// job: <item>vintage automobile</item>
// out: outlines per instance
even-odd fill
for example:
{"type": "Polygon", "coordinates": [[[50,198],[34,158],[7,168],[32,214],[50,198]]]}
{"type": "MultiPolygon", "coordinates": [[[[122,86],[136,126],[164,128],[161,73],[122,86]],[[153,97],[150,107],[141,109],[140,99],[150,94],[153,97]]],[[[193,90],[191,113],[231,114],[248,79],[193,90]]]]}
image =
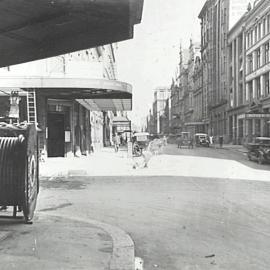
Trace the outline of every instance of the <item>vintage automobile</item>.
{"type": "Polygon", "coordinates": [[[132,138],[133,144],[133,155],[135,156],[139,156],[141,155],[143,150],[146,149],[149,143],[150,139],[149,140],[150,134],[147,132],[136,132],[138,133],[134,133],[132,138]]]}
{"type": "Polygon", "coordinates": [[[181,134],[178,134],[177,138],[177,142],[178,148],[187,147],[190,149],[191,148],[193,148],[193,139],[190,132],[181,132],[181,134]]]}
{"type": "Polygon", "coordinates": [[[270,137],[256,137],[253,143],[248,143],[246,146],[248,150],[248,151],[247,155],[249,160],[254,160],[261,164],[265,163],[270,162],[270,137]]]}
{"type": "Polygon", "coordinates": [[[196,146],[204,146],[209,147],[210,143],[209,136],[207,134],[203,133],[197,133],[194,135],[195,141],[196,146]]]}

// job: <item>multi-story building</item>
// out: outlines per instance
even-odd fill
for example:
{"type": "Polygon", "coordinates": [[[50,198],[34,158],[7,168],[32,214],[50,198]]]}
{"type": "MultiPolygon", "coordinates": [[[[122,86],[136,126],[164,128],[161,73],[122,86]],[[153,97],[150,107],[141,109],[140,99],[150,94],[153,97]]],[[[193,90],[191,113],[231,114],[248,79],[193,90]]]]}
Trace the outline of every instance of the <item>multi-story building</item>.
{"type": "Polygon", "coordinates": [[[205,109],[204,113],[206,117],[205,121],[209,123],[208,133],[215,136],[224,136],[227,140],[228,128],[227,118],[228,96],[228,64],[227,41],[227,36],[230,28],[245,11],[247,8],[249,0],[240,0],[236,1],[232,0],[207,0],[199,15],[201,22],[201,45],[203,81],[203,90],[205,99],[204,104],[205,109]]]}
{"type": "Polygon", "coordinates": [[[195,64],[196,58],[200,56],[200,45],[199,43],[195,43],[191,40],[190,39],[189,54],[187,65],[186,67],[187,79],[184,75],[182,84],[184,88],[183,90],[184,94],[184,130],[187,131],[191,132],[193,134],[198,130],[201,125],[201,123],[195,121],[194,115],[195,117],[194,109],[195,111],[194,97],[195,83],[194,78],[195,64]]]}
{"type": "Polygon", "coordinates": [[[228,122],[228,136],[229,142],[238,143],[242,143],[244,136],[244,124],[241,115],[246,112],[247,108],[247,104],[245,96],[245,61],[246,63],[245,51],[244,24],[246,15],[244,15],[232,28],[228,34],[228,59],[229,63],[228,68],[228,108],[227,112],[228,122]]]}
{"type": "Polygon", "coordinates": [[[166,103],[171,94],[171,92],[170,88],[166,87],[159,87],[154,90],[154,98],[153,107],[152,112],[153,110],[154,131],[153,133],[158,134],[162,133],[161,132],[160,118],[165,112],[166,103]]]}
{"type": "Polygon", "coordinates": [[[193,98],[194,108],[193,117],[195,129],[195,133],[206,132],[205,123],[203,120],[203,115],[204,109],[203,105],[204,103],[203,88],[202,84],[203,80],[202,73],[202,65],[200,56],[197,55],[195,58],[194,68],[193,75],[193,87],[194,85],[193,94],[193,98]]]}
{"type": "Polygon", "coordinates": [[[171,97],[167,98],[164,111],[163,113],[160,117],[160,133],[168,135],[170,132],[171,128],[170,123],[171,125],[171,97]]]}
{"type": "Polygon", "coordinates": [[[179,63],[177,72],[175,80],[172,81],[171,88],[171,119],[170,128],[171,128],[170,132],[174,134],[179,133],[185,129],[185,114],[188,110],[188,106],[185,105],[185,101],[189,101],[188,96],[189,98],[188,83],[188,64],[189,50],[182,50],[182,46],[180,46],[179,57],[179,63]]]}
{"type": "Polygon", "coordinates": [[[238,116],[238,121],[243,121],[243,134],[249,141],[253,137],[258,135],[265,136],[270,136],[270,127],[269,123],[270,115],[270,90],[269,83],[270,61],[269,55],[270,37],[270,10],[269,1],[265,0],[256,1],[253,8],[248,12],[245,18],[244,30],[245,48],[245,58],[246,62],[245,69],[245,95],[243,95],[248,106],[246,113],[238,116]]]}
{"type": "MultiPolygon", "coordinates": [[[[114,55],[115,45],[106,45],[60,56],[3,68],[0,72],[1,79],[0,88],[2,92],[1,102],[8,105],[0,108],[9,107],[9,100],[8,93],[15,90],[21,95],[19,120],[37,123],[41,130],[39,137],[40,148],[44,153],[50,157],[55,156],[65,156],[73,154],[86,154],[93,148],[97,149],[102,146],[110,144],[112,135],[112,124],[113,112],[120,110],[131,109],[131,99],[127,97],[131,95],[131,86],[127,84],[116,81],[116,61],[114,55]],[[118,99],[123,97],[122,102],[118,99]]],[[[1,115],[5,114],[4,110],[1,115]]]]}
{"type": "Polygon", "coordinates": [[[256,136],[270,136],[269,125],[270,113],[269,115],[270,102],[269,83],[270,61],[269,57],[270,35],[270,10],[268,1],[260,0],[262,1],[255,1],[253,5],[250,5],[248,10],[229,32],[228,40],[229,40],[228,52],[229,58],[229,92],[228,96],[229,100],[228,118],[229,122],[229,138],[235,143],[245,143],[251,141],[256,136]]]}

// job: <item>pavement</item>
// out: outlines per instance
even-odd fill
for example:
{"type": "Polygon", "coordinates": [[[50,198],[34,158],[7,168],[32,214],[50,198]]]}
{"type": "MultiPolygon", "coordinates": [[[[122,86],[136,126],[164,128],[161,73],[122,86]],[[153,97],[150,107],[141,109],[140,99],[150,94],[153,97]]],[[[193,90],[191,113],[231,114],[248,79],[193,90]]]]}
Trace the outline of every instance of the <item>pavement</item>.
{"type": "MultiPolygon", "coordinates": [[[[106,223],[103,223],[75,213],[72,215],[62,214],[61,209],[71,206],[60,198],[54,197],[53,189],[44,188],[42,183],[37,207],[32,225],[24,224],[21,213],[17,219],[11,219],[12,211],[10,206],[7,211],[0,212],[1,216],[0,223],[0,239],[1,245],[0,250],[1,270],[17,269],[22,270],[31,268],[36,269],[48,269],[52,270],[67,269],[116,270],[135,270],[135,260],[134,243],[130,236],[120,228],[106,223]]],[[[97,169],[102,171],[102,164],[109,161],[112,166],[120,167],[119,166],[127,156],[127,151],[120,151],[116,154],[112,148],[104,148],[98,153],[87,157],[73,158],[52,158],[40,163],[40,181],[53,183],[60,176],[70,177],[75,176],[83,176],[97,169]],[[116,157],[112,160],[112,155],[116,157]]]]}
{"type": "MultiPolygon", "coordinates": [[[[29,262],[34,268],[45,269],[83,269],[100,270],[105,269],[116,270],[134,270],[135,254],[133,241],[125,231],[117,227],[81,216],[76,216],[76,212],[72,217],[63,214],[60,209],[68,206],[63,198],[59,198],[56,203],[49,189],[40,192],[38,205],[34,221],[29,234],[29,227],[21,222],[15,222],[15,226],[9,219],[0,220],[0,234],[1,248],[0,261],[5,262],[6,268],[0,269],[29,269],[29,262]],[[54,229],[49,229],[52,222],[54,229]],[[45,250],[44,246],[53,247],[45,250]],[[68,249],[61,250],[64,245],[68,249]],[[28,256],[22,256],[27,251],[28,256]],[[15,245],[16,251],[12,252],[15,245]]],[[[44,162],[40,162],[40,181],[52,183],[56,182],[59,176],[61,179],[71,177],[99,176],[184,176],[218,178],[221,170],[225,179],[239,179],[269,181],[269,171],[253,169],[236,161],[222,160],[215,159],[215,169],[212,166],[214,159],[207,157],[203,159],[195,156],[161,154],[152,156],[149,162],[149,168],[145,169],[140,168],[134,169],[132,165],[140,159],[128,158],[126,149],[122,149],[116,154],[113,148],[104,148],[97,152],[88,156],[61,158],[49,158],[44,162]]],[[[245,147],[236,145],[224,145],[222,149],[245,153],[245,147]]],[[[168,144],[168,148],[173,146],[168,144]]]]}
{"type": "MultiPolygon", "coordinates": [[[[219,159],[208,157],[203,159],[199,156],[175,155],[171,155],[167,153],[152,155],[148,164],[148,168],[138,168],[134,169],[134,162],[140,163],[142,158],[127,158],[127,151],[120,151],[116,154],[112,148],[104,148],[99,152],[89,156],[77,158],[50,158],[44,163],[40,163],[40,175],[50,177],[91,176],[172,176],[185,176],[218,178],[221,170],[227,179],[239,179],[263,181],[269,181],[269,170],[258,170],[245,165],[235,160],[219,159]],[[215,163],[215,169],[211,166],[215,163]]],[[[245,150],[243,146],[228,145],[224,145],[221,151],[225,149],[229,151],[238,152],[245,154],[245,150]]],[[[175,145],[169,144],[165,149],[172,147],[173,149],[175,145]]],[[[182,149],[179,153],[186,150],[182,149]]],[[[218,146],[216,149],[219,150],[218,146]]]]}
{"type": "Polygon", "coordinates": [[[242,153],[247,153],[247,148],[246,148],[242,145],[225,144],[224,144],[223,147],[223,149],[234,151],[242,153]]]}

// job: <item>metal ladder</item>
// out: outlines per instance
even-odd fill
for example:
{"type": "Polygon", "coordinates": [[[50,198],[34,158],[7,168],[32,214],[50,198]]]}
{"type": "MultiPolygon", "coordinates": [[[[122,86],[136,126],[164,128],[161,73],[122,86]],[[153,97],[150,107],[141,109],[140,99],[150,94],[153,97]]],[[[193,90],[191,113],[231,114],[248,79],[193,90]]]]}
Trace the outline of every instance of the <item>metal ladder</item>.
{"type": "Polygon", "coordinates": [[[27,112],[28,122],[31,123],[37,123],[37,119],[36,102],[36,94],[35,89],[29,89],[27,92],[27,112]]]}

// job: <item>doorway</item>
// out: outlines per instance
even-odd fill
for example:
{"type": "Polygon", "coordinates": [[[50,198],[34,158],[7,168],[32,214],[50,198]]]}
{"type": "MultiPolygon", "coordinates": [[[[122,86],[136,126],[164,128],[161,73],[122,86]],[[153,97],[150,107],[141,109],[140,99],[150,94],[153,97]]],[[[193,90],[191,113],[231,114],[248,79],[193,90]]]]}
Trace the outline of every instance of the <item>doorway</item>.
{"type": "Polygon", "coordinates": [[[48,129],[48,137],[47,141],[48,153],[48,157],[64,157],[65,153],[64,123],[64,114],[58,113],[48,113],[47,121],[48,129]]]}

